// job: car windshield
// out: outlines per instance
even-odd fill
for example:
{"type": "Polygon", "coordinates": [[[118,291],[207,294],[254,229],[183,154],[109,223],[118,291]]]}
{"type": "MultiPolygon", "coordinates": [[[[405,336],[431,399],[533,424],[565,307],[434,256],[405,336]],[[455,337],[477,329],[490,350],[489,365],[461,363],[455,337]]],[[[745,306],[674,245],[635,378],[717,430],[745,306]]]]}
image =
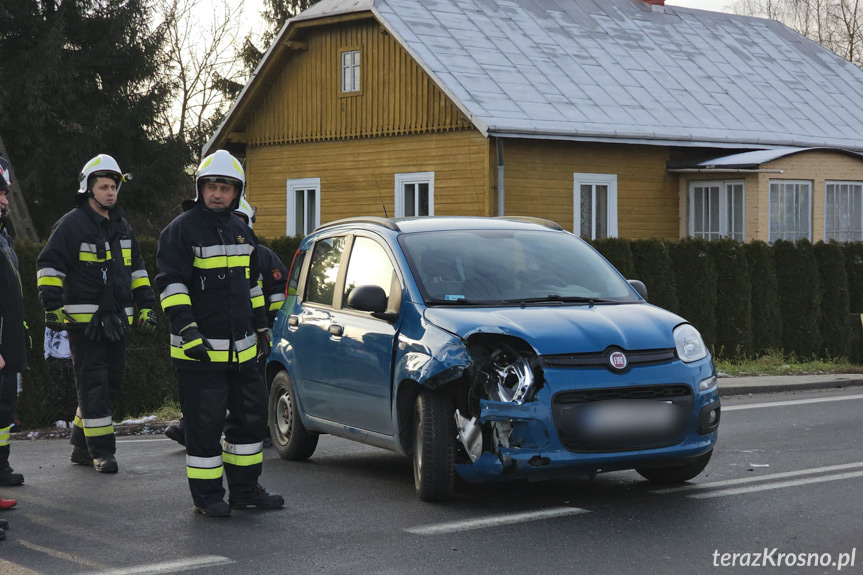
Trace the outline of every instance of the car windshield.
{"type": "Polygon", "coordinates": [[[550,231],[494,230],[452,230],[401,235],[399,240],[408,258],[412,271],[427,304],[473,305],[537,303],[554,301],[561,302],[626,303],[640,301],[634,291],[616,270],[583,241],[570,234],[550,231]]]}

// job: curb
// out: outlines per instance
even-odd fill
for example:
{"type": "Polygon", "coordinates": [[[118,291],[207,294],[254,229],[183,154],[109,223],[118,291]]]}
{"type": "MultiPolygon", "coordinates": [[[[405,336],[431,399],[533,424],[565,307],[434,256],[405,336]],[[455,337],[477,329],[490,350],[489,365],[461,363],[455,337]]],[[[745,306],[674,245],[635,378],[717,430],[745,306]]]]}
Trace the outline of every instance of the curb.
{"type": "Polygon", "coordinates": [[[838,390],[838,389],[859,387],[863,386],[863,378],[858,378],[828,381],[809,381],[781,383],[731,383],[724,385],[721,377],[718,386],[720,397],[739,395],[746,395],[775,393],[799,391],[838,390]]]}

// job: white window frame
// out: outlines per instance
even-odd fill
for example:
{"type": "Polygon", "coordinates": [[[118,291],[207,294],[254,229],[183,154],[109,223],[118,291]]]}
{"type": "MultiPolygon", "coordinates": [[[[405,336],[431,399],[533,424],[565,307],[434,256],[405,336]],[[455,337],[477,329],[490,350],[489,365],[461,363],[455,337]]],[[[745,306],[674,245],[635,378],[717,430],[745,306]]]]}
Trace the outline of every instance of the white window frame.
{"type": "Polygon", "coordinates": [[[341,93],[355,93],[361,91],[361,51],[358,47],[340,51],[341,93]],[[349,56],[350,61],[346,65],[345,56],[349,56]],[[350,71],[348,75],[345,74],[346,70],[350,71]]]}
{"type": "Polygon", "coordinates": [[[809,190],[809,203],[808,201],[809,217],[807,223],[808,228],[805,238],[812,241],[813,213],[813,206],[814,184],[812,180],[797,180],[771,179],[768,183],[768,220],[767,224],[768,230],[768,242],[772,243],[777,239],[785,239],[772,237],[772,221],[771,219],[773,206],[772,191],[773,184],[804,184],[808,186],[809,190]]]}
{"type": "MultiPolygon", "coordinates": [[[[574,213],[573,226],[574,234],[578,236],[587,235],[582,233],[581,226],[581,185],[587,185],[593,186],[604,185],[608,187],[607,210],[607,223],[608,237],[618,237],[618,176],[614,174],[582,173],[573,173],[573,180],[574,199],[573,203],[574,213]]],[[[595,188],[594,188],[591,205],[592,212],[590,221],[595,223],[596,213],[595,188]]],[[[590,239],[595,239],[595,229],[590,229],[590,239]]]]}
{"type": "MultiPolygon", "coordinates": [[[[288,179],[286,182],[286,235],[290,237],[297,235],[299,233],[306,235],[315,229],[320,226],[321,210],[320,212],[321,193],[320,178],[305,178],[301,179],[288,179]],[[308,190],[315,189],[315,220],[310,228],[304,214],[304,222],[309,231],[300,231],[296,230],[296,192],[299,190],[308,190]]],[[[307,194],[304,194],[304,205],[308,205],[308,199],[307,194]]]]}
{"type": "Polygon", "coordinates": [[[728,202],[728,186],[742,185],[743,218],[742,225],[742,240],[737,241],[745,241],[746,235],[746,189],[745,180],[689,180],[687,184],[687,232],[690,237],[695,237],[695,216],[694,187],[719,187],[719,238],[726,238],[731,237],[730,215],[725,207],[728,202]]]}
{"type": "MultiPolygon", "coordinates": [[[[434,180],[435,172],[415,172],[413,173],[396,173],[394,179],[394,195],[395,217],[406,217],[403,190],[405,184],[418,184],[427,183],[429,187],[429,216],[434,216],[434,180]]],[[[418,206],[418,198],[415,198],[414,206],[418,206]]],[[[411,215],[407,217],[413,217],[413,213],[411,215]]]]}
{"type": "MultiPolygon", "coordinates": [[[[827,192],[828,186],[833,185],[839,186],[840,185],[859,186],[863,187],[863,181],[855,180],[826,180],[824,187],[824,214],[823,237],[824,242],[834,238],[828,237],[827,202],[827,192]]],[[[863,205],[863,197],[861,197],[861,205],[863,205]]],[[[861,214],[861,221],[863,221],[863,214],[861,214]]],[[[852,241],[862,241],[860,240],[849,240],[852,241]]]]}

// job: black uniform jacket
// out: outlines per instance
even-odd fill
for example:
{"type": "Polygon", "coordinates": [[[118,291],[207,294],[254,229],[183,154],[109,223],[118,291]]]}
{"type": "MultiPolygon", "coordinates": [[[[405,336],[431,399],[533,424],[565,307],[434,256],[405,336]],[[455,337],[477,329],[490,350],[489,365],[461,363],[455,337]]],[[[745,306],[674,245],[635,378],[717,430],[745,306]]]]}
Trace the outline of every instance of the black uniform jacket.
{"type": "Polygon", "coordinates": [[[258,246],[262,278],[262,287],[267,303],[267,312],[268,326],[272,329],[276,315],[286,299],[286,287],[288,276],[287,268],[273,251],[265,246],[258,246]]]}
{"type": "Polygon", "coordinates": [[[256,331],[266,329],[267,325],[265,300],[262,289],[258,284],[260,269],[257,240],[249,227],[228,211],[212,211],[196,202],[193,207],[176,218],[161,232],[157,255],[157,263],[160,271],[155,280],[163,309],[170,320],[172,365],[181,369],[202,370],[255,369],[256,345],[256,331]],[[209,353],[210,362],[192,359],[184,353],[180,334],[183,329],[194,324],[215,349],[209,353]]]}
{"type": "Polygon", "coordinates": [[[134,320],[136,304],[139,309],[154,309],[155,298],[139,247],[131,227],[118,206],[111,210],[108,218],[101,216],[86,201],[66,214],[54,226],[52,233],[37,259],[37,283],[42,306],[49,311],[63,307],[68,316],[66,323],[67,329],[84,328],[98,308],[101,299],[106,290],[112,292],[116,304],[125,311],[130,326],[134,320]]]}
{"type": "Polygon", "coordinates": [[[27,367],[26,347],[25,338],[23,295],[18,268],[18,262],[17,257],[12,248],[12,241],[0,220],[0,352],[6,364],[2,371],[9,373],[24,371],[27,367]]]}

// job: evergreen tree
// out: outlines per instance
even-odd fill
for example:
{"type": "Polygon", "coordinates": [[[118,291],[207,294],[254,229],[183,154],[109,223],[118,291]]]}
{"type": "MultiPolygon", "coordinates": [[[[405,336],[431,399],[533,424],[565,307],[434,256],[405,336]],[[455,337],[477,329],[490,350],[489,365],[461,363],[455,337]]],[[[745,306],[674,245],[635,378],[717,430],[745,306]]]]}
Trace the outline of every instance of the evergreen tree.
{"type": "Polygon", "coordinates": [[[56,220],[73,206],[78,174],[86,161],[100,152],[114,156],[123,170],[134,173],[134,181],[124,185],[119,199],[139,234],[154,234],[174,215],[181,196],[187,195],[182,167],[189,161],[182,143],[159,138],[155,130],[155,117],[167,104],[169,81],[160,71],[159,49],[163,39],[163,29],[150,26],[150,6],[147,0],[20,0],[0,4],[0,78],[0,127],[39,234],[45,238],[56,220]]]}
{"type": "MultiPolygon", "coordinates": [[[[243,45],[237,53],[242,60],[249,76],[255,69],[287,20],[317,3],[321,0],[264,0],[266,8],[261,14],[265,21],[267,27],[257,45],[252,39],[251,35],[246,37],[243,45]]],[[[219,78],[216,84],[229,99],[236,99],[244,85],[226,78],[219,78]]]]}

